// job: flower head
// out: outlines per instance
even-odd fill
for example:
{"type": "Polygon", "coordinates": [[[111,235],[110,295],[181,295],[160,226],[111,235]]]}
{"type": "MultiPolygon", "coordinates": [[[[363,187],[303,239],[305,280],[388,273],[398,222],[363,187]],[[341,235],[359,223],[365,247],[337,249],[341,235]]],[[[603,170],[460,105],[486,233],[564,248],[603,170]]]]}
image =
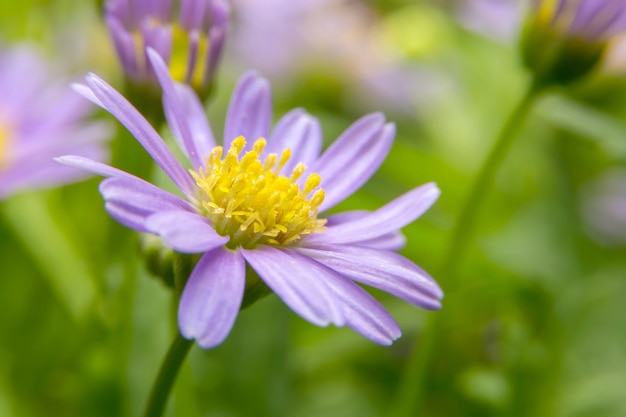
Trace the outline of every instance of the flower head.
{"type": "Polygon", "coordinates": [[[601,60],[609,40],[618,33],[626,30],[626,3],[622,0],[533,0],[531,12],[522,41],[523,56],[526,64],[543,84],[564,84],[577,80],[590,72],[601,60]]]}
{"type": "Polygon", "coordinates": [[[157,85],[156,77],[145,52],[147,47],[154,48],[169,64],[169,72],[175,80],[189,84],[199,92],[204,93],[209,89],[216,67],[221,55],[228,27],[229,6],[225,0],[109,0],[105,5],[106,21],[118,55],[127,76],[134,83],[140,84],[157,85]]]}
{"type": "Polygon", "coordinates": [[[51,65],[44,61],[33,48],[25,46],[19,46],[12,49],[0,49],[0,198],[2,199],[19,190],[54,186],[76,181],[85,177],[84,172],[59,165],[53,162],[54,157],[71,152],[87,156],[94,159],[101,160],[107,158],[107,151],[102,141],[109,133],[106,125],[85,121],[90,109],[84,106],[84,100],[65,84],[54,80],[51,74],[51,65]]]}
{"type": "Polygon", "coordinates": [[[159,235],[165,243],[179,253],[202,254],[186,284],[179,305],[178,319],[181,333],[206,348],[220,344],[230,331],[241,305],[247,282],[245,267],[247,261],[267,286],[298,314],[315,325],[347,325],[377,343],[389,344],[401,335],[398,326],[382,306],[355,282],[376,287],[423,308],[439,309],[442,292],[434,280],[410,261],[395,253],[404,243],[400,228],[417,218],[433,204],[440,192],[434,184],[427,184],[411,191],[374,212],[356,211],[325,217],[319,215],[350,195],[372,175],[384,159],[393,141],[396,126],[386,122],[381,114],[372,114],[357,121],[321,156],[321,129],[317,120],[300,109],[293,110],[283,117],[270,133],[271,109],[270,87],[267,81],[251,71],[240,79],[229,106],[222,147],[216,144],[199,99],[188,86],[172,82],[165,65],[154,51],[147,52],[163,88],[165,113],[175,138],[190,162],[185,170],[150,124],[118,93],[96,75],[87,76],[87,87],[79,87],[83,94],[109,111],[130,130],[179,188],[184,198],[169,193],[123,171],[76,156],[65,156],[58,161],[109,177],[99,186],[109,213],[121,223],[138,231],[159,235]]]}

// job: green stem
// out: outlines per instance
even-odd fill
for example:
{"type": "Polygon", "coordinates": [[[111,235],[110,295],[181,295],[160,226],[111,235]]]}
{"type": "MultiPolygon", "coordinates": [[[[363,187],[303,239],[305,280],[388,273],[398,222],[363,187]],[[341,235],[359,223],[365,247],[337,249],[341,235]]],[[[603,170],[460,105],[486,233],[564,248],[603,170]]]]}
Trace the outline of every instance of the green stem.
{"type": "Polygon", "coordinates": [[[440,273],[440,279],[447,280],[446,284],[450,288],[456,273],[455,269],[461,262],[470,241],[476,225],[476,220],[482,204],[494,181],[496,174],[516,137],[519,130],[526,118],[539,92],[532,83],[526,93],[512,112],[501,129],[493,147],[482,167],[465,202],[455,225],[449,247],[445,257],[442,269],[440,273]]]}
{"type": "MultiPolygon", "coordinates": [[[[156,379],[153,384],[144,415],[144,417],[161,417],[164,412],[166,404],[175,381],[184,360],[193,344],[193,340],[188,340],[183,337],[177,329],[175,329],[176,335],[172,343],[162,364],[156,379]]],[[[182,290],[192,271],[195,264],[193,255],[189,255],[176,253],[174,256],[174,274],[175,300],[179,300],[182,294],[182,290]]]]}
{"type": "Polygon", "coordinates": [[[163,362],[152,388],[144,416],[145,417],[162,417],[170,392],[180,368],[188,352],[193,344],[193,340],[187,340],[178,332],[163,362]]]}
{"type": "MultiPolygon", "coordinates": [[[[442,268],[439,274],[439,281],[444,283],[445,291],[453,288],[458,267],[461,263],[472,237],[481,205],[492,185],[495,176],[528,114],[540,92],[535,83],[531,83],[526,92],[503,125],[492,149],[479,172],[460,213],[452,233],[450,244],[444,257],[442,268]]],[[[444,308],[442,312],[430,315],[421,336],[416,342],[392,409],[391,416],[402,417],[411,417],[417,415],[424,392],[424,385],[433,354],[439,341],[441,329],[448,313],[444,308]]]]}

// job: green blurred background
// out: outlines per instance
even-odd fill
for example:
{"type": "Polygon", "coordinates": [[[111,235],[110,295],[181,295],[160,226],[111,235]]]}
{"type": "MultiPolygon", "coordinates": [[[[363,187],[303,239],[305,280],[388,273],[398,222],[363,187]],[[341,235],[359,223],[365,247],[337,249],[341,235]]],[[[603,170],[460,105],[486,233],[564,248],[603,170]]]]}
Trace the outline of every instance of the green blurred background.
{"type": "MultiPolygon", "coordinates": [[[[324,53],[324,45],[313,45],[312,65],[304,65],[289,73],[289,83],[274,77],[275,119],[294,107],[303,107],[321,119],[327,145],[363,113],[378,110],[397,123],[397,140],[386,162],[372,180],[335,211],[357,208],[374,209],[411,188],[432,180],[438,183],[443,196],[427,214],[404,230],[409,241],[403,253],[432,274],[446,291],[442,312],[425,312],[381,292],[373,292],[398,320],[404,336],[391,347],[377,346],[346,328],[318,328],[300,319],[272,295],[242,313],[226,342],[212,350],[193,349],[176,384],[168,416],[370,417],[391,415],[409,361],[431,315],[445,314],[424,384],[419,416],[626,416],[626,263],[624,245],[595,234],[583,210],[597,180],[610,169],[623,165],[626,157],[626,85],[618,69],[543,99],[533,110],[483,206],[474,242],[453,283],[438,274],[450,233],[461,204],[496,133],[522,93],[526,75],[519,63],[514,41],[485,37],[459,24],[460,2],[442,1],[377,0],[369,2],[349,1],[345,7],[368,11],[354,36],[375,38],[372,62],[354,62],[353,66],[324,53]],[[359,80],[359,69],[385,59],[413,74],[399,84],[408,97],[383,97],[359,80]]],[[[172,302],[167,288],[147,273],[139,257],[140,236],[112,221],[105,213],[95,179],[53,190],[24,192],[0,203],[0,416],[139,416],[175,328],[172,302]]],[[[0,39],[5,47],[24,42],[37,44],[45,56],[77,80],[89,70],[122,89],[123,79],[96,2],[68,0],[25,0],[0,4],[0,39]]],[[[221,131],[231,89],[243,69],[230,43],[217,79],[217,94],[207,108],[215,132],[221,131]]],[[[141,149],[120,126],[112,147],[115,166],[159,180],[141,149]]],[[[115,122],[110,115],[100,112],[94,117],[115,122]]],[[[235,13],[232,33],[239,31],[235,13]]]]}

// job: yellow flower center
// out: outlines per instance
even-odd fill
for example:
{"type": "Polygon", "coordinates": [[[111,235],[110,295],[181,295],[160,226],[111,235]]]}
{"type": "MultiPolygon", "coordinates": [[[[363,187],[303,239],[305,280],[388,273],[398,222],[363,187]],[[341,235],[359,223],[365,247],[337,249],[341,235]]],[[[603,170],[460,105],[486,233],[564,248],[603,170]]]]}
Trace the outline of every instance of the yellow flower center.
{"type": "Polygon", "coordinates": [[[318,209],[324,198],[324,190],[317,189],[322,179],[315,173],[308,175],[301,189],[296,182],[304,174],[305,166],[301,163],[295,167],[289,177],[281,175],[281,171],[290,157],[290,149],[285,149],[279,157],[271,152],[261,162],[261,156],[267,142],[262,137],[254,143],[253,150],[247,152],[240,158],[241,153],[246,143],[245,139],[240,136],[233,141],[230,148],[223,158],[223,147],[219,146],[212,150],[204,168],[190,171],[200,189],[199,198],[202,212],[212,222],[218,234],[231,236],[228,246],[232,248],[239,246],[246,248],[252,248],[260,244],[283,246],[293,244],[305,235],[324,231],[326,219],[317,219],[318,209]]]}

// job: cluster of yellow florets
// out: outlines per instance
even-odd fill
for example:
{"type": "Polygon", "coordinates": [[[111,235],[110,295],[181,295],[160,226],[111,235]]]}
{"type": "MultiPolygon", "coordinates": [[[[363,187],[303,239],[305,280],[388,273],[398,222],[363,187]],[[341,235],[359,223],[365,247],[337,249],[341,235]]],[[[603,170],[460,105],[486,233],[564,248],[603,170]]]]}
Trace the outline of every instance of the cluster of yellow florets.
{"type": "Polygon", "coordinates": [[[201,209],[213,224],[217,232],[231,237],[228,247],[242,246],[248,248],[261,244],[284,246],[295,242],[305,235],[323,231],[326,220],[317,219],[318,209],[324,198],[324,190],[317,189],[321,181],[320,175],[313,173],[307,177],[302,188],[298,186],[297,181],[305,171],[305,166],[299,163],[288,178],[280,173],[290,156],[290,149],[284,150],[278,159],[277,154],[268,154],[262,162],[260,158],[266,144],[265,139],[261,138],[254,143],[253,149],[239,158],[246,143],[245,139],[240,136],[233,141],[229,150],[223,158],[223,148],[219,146],[213,149],[204,168],[191,172],[201,191],[201,209]]]}

